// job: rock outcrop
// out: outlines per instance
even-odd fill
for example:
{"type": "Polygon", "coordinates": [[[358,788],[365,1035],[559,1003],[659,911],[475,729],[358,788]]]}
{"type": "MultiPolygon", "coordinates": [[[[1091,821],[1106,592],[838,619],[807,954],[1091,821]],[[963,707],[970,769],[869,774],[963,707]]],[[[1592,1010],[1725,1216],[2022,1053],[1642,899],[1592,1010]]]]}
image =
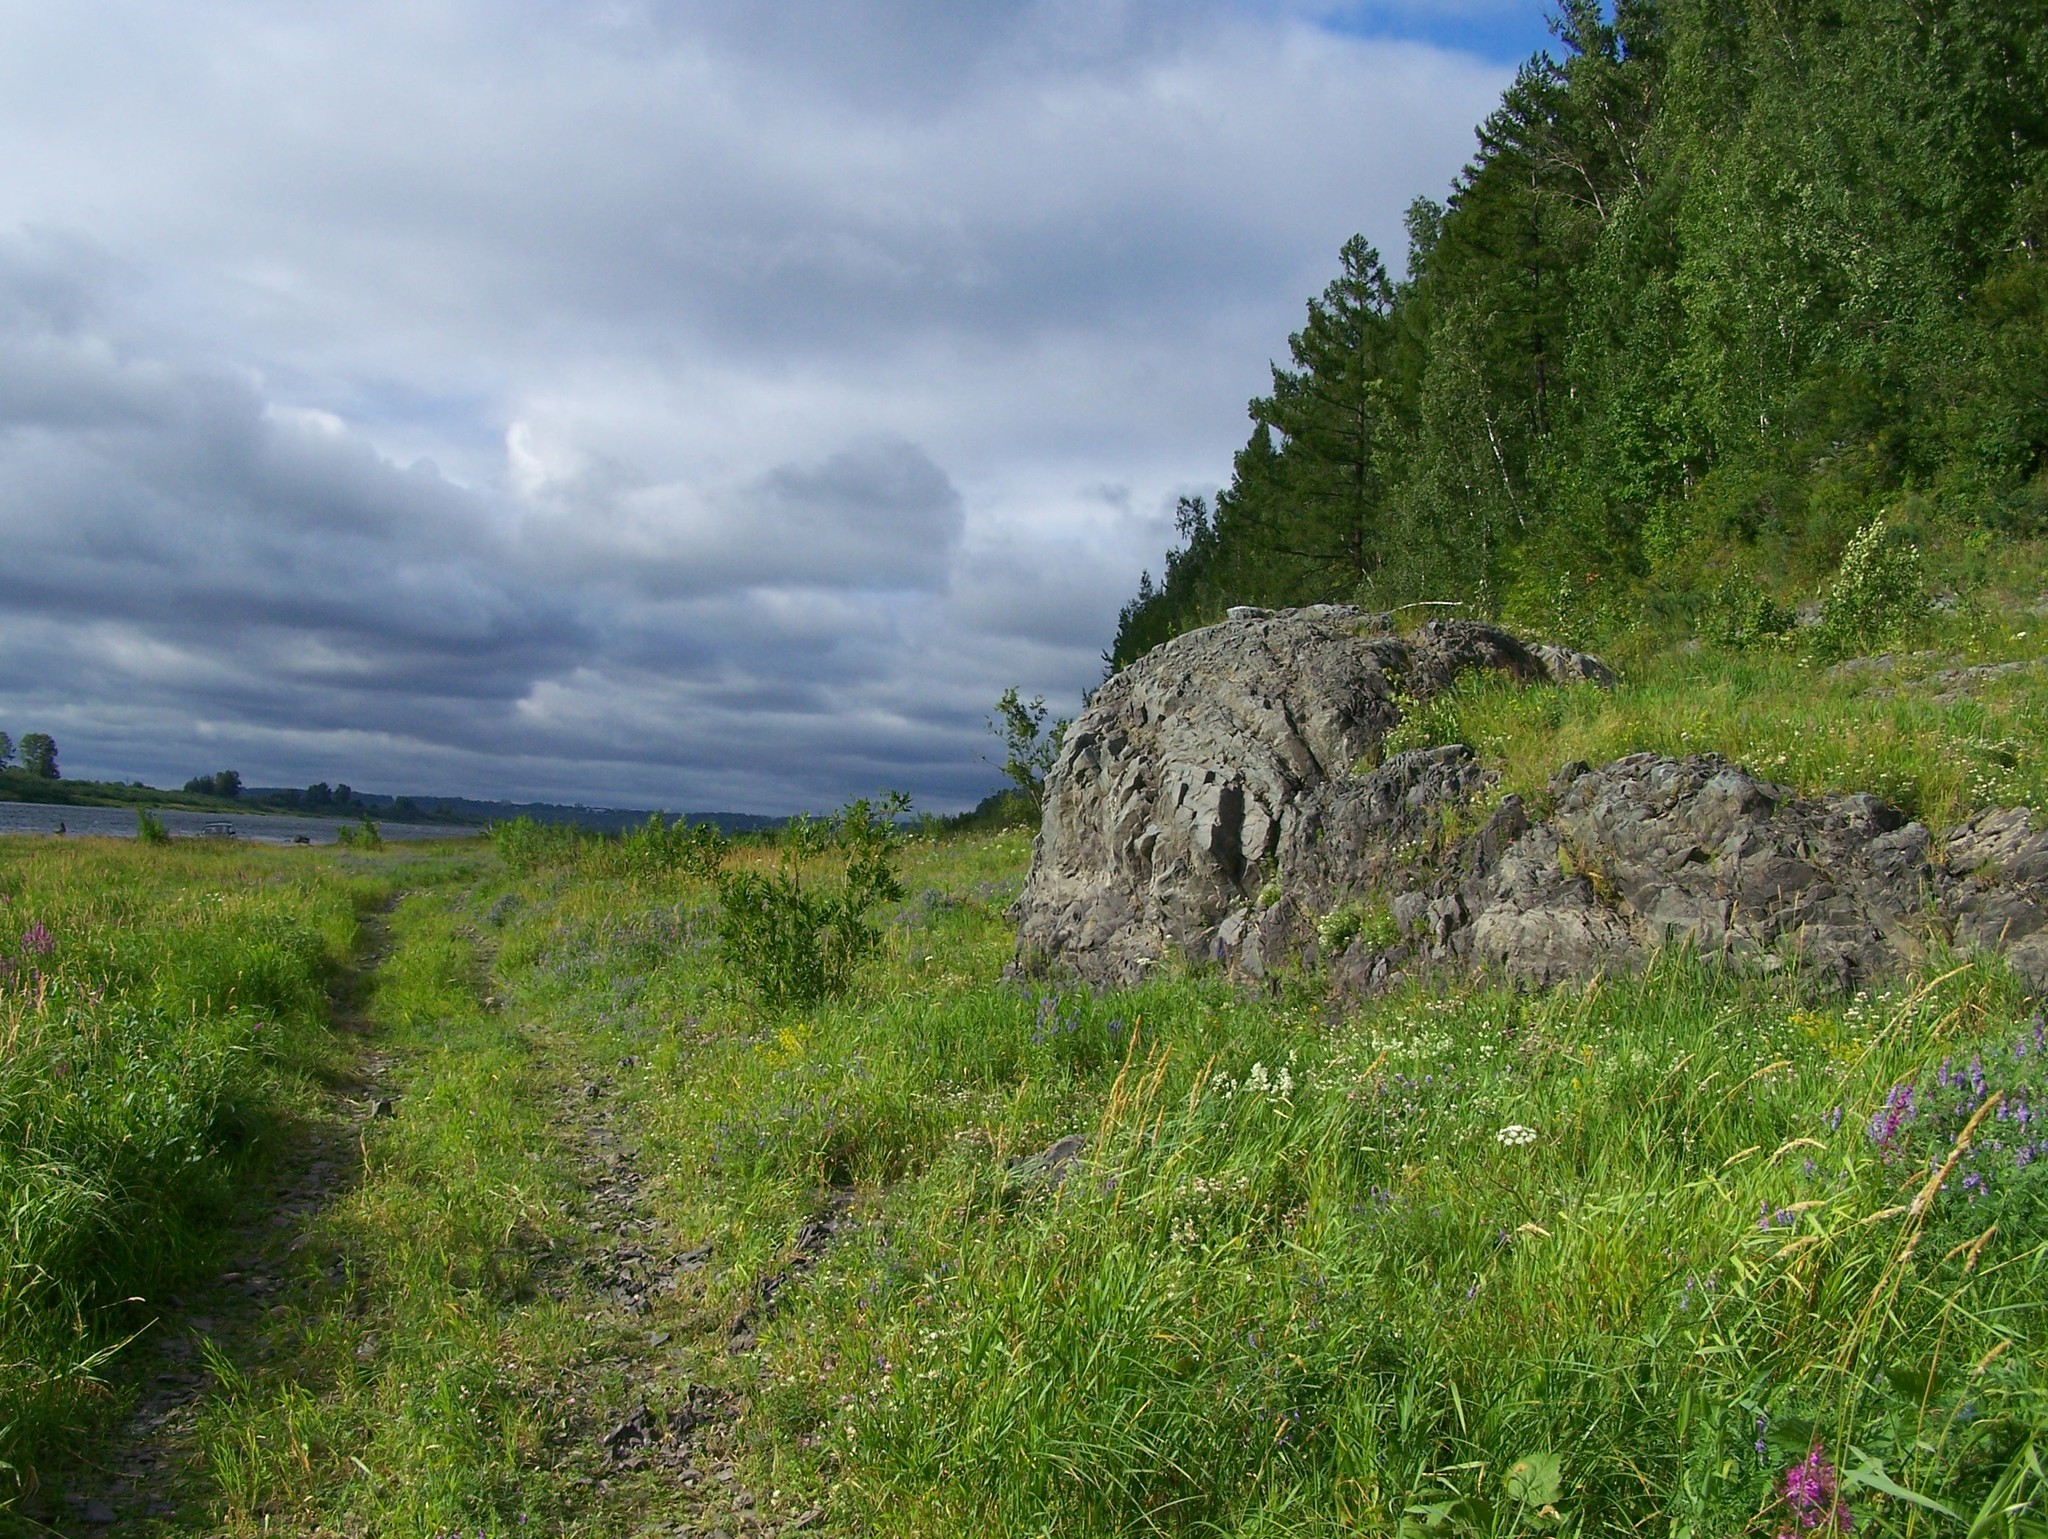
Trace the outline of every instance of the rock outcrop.
{"type": "Polygon", "coordinates": [[[1526,647],[1495,627],[1446,621],[1403,641],[1361,611],[1335,608],[1247,613],[1165,645],[1106,684],[1066,738],[1018,915],[1022,965],[1057,968],[1099,985],[1130,983],[1168,956],[1211,959],[1250,977],[1302,956],[1327,962],[1334,986],[1354,994],[1431,972],[1485,973],[1535,985],[1634,967],[1658,950],[1679,945],[1755,972],[1788,968],[1845,988],[1921,959],[1935,942],[2003,951],[2019,976],[2048,991],[2048,839],[2021,809],[1992,810],[1940,836],[1868,794],[1806,798],[1715,757],[1632,756],[1601,767],[1566,765],[1533,809],[1513,795],[1493,803],[1489,776],[1463,744],[1411,750],[1364,769],[1408,699],[1425,698],[1473,667],[1532,682],[1605,682],[1606,669],[1581,654],[1526,647]],[[1379,924],[1332,925],[1327,918],[1348,904],[1377,912],[1379,924]]]}
{"type": "Polygon", "coordinates": [[[1363,776],[1352,773],[1402,717],[1398,698],[1426,699],[1472,668],[1492,669],[1523,681],[1602,677],[1598,661],[1559,648],[1541,656],[1496,626],[1434,621],[1409,638],[1396,637],[1385,617],[1344,605],[1285,611],[1234,610],[1226,622],[1177,637],[1108,681],[1070,730],[1047,784],[1047,809],[1017,913],[1022,962],[1054,964],[1097,984],[1130,983],[1167,956],[1219,957],[1257,971],[1299,945],[1303,906],[1356,886],[1384,863],[1391,836],[1420,825],[1439,804],[1468,798],[1482,783],[1477,767],[1454,756],[1406,762],[1363,776]],[[1281,915],[1258,898],[1277,879],[1294,897],[1281,915]]]}

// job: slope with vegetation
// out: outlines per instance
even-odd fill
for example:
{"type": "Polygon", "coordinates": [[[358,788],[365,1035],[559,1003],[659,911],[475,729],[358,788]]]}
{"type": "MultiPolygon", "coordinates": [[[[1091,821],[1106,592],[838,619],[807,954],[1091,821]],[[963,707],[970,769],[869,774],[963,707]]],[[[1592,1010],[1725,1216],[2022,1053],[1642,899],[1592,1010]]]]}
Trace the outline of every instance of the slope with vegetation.
{"type": "Polygon", "coordinates": [[[1181,504],[1179,547],[1125,609],[1110,657],[1115,666],[1236,603],[1452,604],[1584,646],[1635,633],[1769,635],[1833,572],[1858,531],[1881,524],[1934,552],[1979,561],[2005,538],[2039,532],[2048,510],[2048,7],[2039,0],[1623,0],[1609,11],[1587,0],[1561,6],[1557,48],[1527,65],[1480,132],[1480,148],[1443,205],[1420,199],[1410,211],[1407,275],[1393,280],[1367,242],[1355,238],[1251,414],[1255,425],[1225,491],[1181,504]]]}

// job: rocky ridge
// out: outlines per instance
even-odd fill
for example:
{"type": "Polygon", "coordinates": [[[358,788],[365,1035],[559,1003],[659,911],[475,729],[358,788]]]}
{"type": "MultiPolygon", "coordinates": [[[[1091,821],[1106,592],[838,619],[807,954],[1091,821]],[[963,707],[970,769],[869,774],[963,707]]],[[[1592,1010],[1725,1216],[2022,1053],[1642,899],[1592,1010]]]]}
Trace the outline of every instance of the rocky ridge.
{"type": "Polygon", "coordinates": [[[1921,959],[1933,944],[2000,950],[2028,983],[2048,989],[2048,833],[2035,833],[2026,809],[1995,809],[1939,835],[1868,794],[1806,798],[1715,757],[1632,756],[1601,767],[1566,765],[1535,805],[1489,796],[1493,778],[1464,744],[1415,749],[1369,765],[1406,708],[1482,668],[1539,688],[1612,682],[1599,660],[1564,649],[1531,646],[1489,624],[1437,621],[1401,639],[1383,617],[1340,605],[1289,611],[1234,610],[1227,622],[1175,638],[1106,683],[1071,730],[1048,782],[1045,817],[1017,909],[1020,968],[1068,973],[1096,986],[1128,985],[1171,957],[1212,960],[1253,979],[1292,959],[1325,960],[1337,987],[1356,993],[1429,972],[1487,973],[1534,985],[1632,967],[1675,945],[1759,972],[1793,967],[1844,987],[1921,959]]]}

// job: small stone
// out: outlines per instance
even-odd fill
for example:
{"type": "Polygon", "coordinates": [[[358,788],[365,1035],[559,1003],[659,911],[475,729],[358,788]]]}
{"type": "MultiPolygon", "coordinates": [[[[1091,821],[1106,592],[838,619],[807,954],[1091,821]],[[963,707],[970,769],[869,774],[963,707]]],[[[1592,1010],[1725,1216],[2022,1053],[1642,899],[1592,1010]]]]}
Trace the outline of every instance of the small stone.
{"type": "Polygon", "coordinates": [[[650,1348],[658,1348],[668,1343],[671,1338],[671,1332],[664,1330],[658,1330],[650,1334],[648,1344],[650,1348]]]}
{"type": "Polygon", "coordinates": [[[371,1114],[373,1118],[391,1118],[396,1116],[396,1104],[393,1099],[381,1097],[373,1100],[371,1107],[371,1114]]]}

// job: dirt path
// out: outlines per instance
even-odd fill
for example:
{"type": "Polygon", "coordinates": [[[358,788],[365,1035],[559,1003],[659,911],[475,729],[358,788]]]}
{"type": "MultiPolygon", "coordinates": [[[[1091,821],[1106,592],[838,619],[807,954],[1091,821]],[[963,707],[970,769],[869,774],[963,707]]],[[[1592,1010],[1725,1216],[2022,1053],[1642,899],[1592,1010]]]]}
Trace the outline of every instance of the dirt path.
{"type": "MultiPolygon", "coordinates": [[[[543,1138],[570,1171],[567,1243],[558,1234],[533,1280],[541,1296],[568,1313],[578,1346],[537,1379],[530,1364],[503,1361],[501,1385],[529,1404],[550,1406],[553,1432],[529,1469],[553,1498],[533,1515],[546,1533],[746,1539],[811,1531],[821,1516],[750,1489],[740,1473],[750,1373],[746,1360],[782,1289],[808,1269],[853,1221],[845,1201],[829,1201],[750,1287],[736,1312],[715,1282],[718,1259],[703,1238],[673,1233],[660,1212],[638,1059],[612,1059],[574,1029],[521,1018],[491,991],[487,939],[464,926],[463,938],[477,948],[476,990],[485,1010],[522,1044],[525,1104],[546,1107],[543,1138]]],[[[122,1357],[110,1387],[133,1403],[122,1423],[46,1489],[27,1511],[43,1532],[78,1539],[91,1535],[181,1536],[210,1531],[222,1495],[204,1465],[201,1438],[210,1400],[235,1383],[288,1383],[296,1370],[290,1342],[303,1323],[347,1309],[351,1265],[328,1244],[311,1245],[324,1214],[360,1182],[371,1121],[396,1113],[394,1084],[413,1082],[402,1038],[381,1045],[366,1010],[372,980],[390,956],[391,932],[381,915],[367,920],[364,953],[336,993],[333,1027],[353,1044],[349,1081],[330,1086],[317,1112],[297,1127],[266,1188],[243,1201],[217,1274],[173,1299],[122,1357]]],[[[350,1319],[355,1358],[376,1352],[376,1321],[350,1319]]],[[[306,1510],[325,1509],[314,1468],[307,1467],[306,1510]]],[[[507,1300],[507,1339],[523,1306],[507,1300]]]]}
{"type": "Polygon", "coordinates": [[[298,1256],[318,1215],[354,1185],[361,1171],[363,1129],[374,1117],[391,1114],[390,1058],[375,1049],[362,1007],[371,979],[389,946],[382,911],[363,917],[363,950],[335,989],[331,1018],[336,1035],[357,1047],[346,1078],[326,1087],[316,1114],[289,1130],[290,1145],[269,1173],[269,1183],[241,1203],[223,1251],[229,1258],[217,1275],[155,1302],[161,1307],[107,1376],[112,1393],[135,1400],[129,1416],[45,1488],[24,1502],[21,1515],[44,1532],[68,1536],[148,1534],[164,1520],[190,1515],[207,1505],[210,1491],[198,1466],[197,1430],[206,1397],[219,1386],[221,1364],[238,1373],[261,1363],[270,1354],[269,1325],[343,1283],[340,1261],[323,1272],[309,1270],[298,1256]]]}
{"type": "MultiPolygon", "coordinates": [[[[560,1262],[550,1290],[590,1311],[586,1319],[611,1348],[588,1363],[582,1403],[611,1406],[602,1418],[582,1426],[560,1457],[582,1476],[592,1519],[613,1518],[623,1533],[645,1535],[763,1536],[806,1532],[821,1516],[816,1510],[780,1511],[742,1483],[733,1457],[745,1404],[727,1391],[692,1376],[710,1354],[734,1355],[753,1350],[753,1329],[781,1279],[765,1279],[755,1302],[733,1320],[704,1313],[704,1285],[714,1258],[711,1247],[667,1232],[649,1197],[644,1138],[632,1101],[617,1094],[619,1080],[642,1071],[638,1060],[629,1056],[611,1073],[590,1073],[588,1067],[554,1052],[544,1057],[559,1093],[558,1133],[577,1164],[583,1196],[580,1218],[589,1243],[560,1262]]],[[[837,1210],[792,1263],[801,1269],[843,1221],[837,1210]]]]}

